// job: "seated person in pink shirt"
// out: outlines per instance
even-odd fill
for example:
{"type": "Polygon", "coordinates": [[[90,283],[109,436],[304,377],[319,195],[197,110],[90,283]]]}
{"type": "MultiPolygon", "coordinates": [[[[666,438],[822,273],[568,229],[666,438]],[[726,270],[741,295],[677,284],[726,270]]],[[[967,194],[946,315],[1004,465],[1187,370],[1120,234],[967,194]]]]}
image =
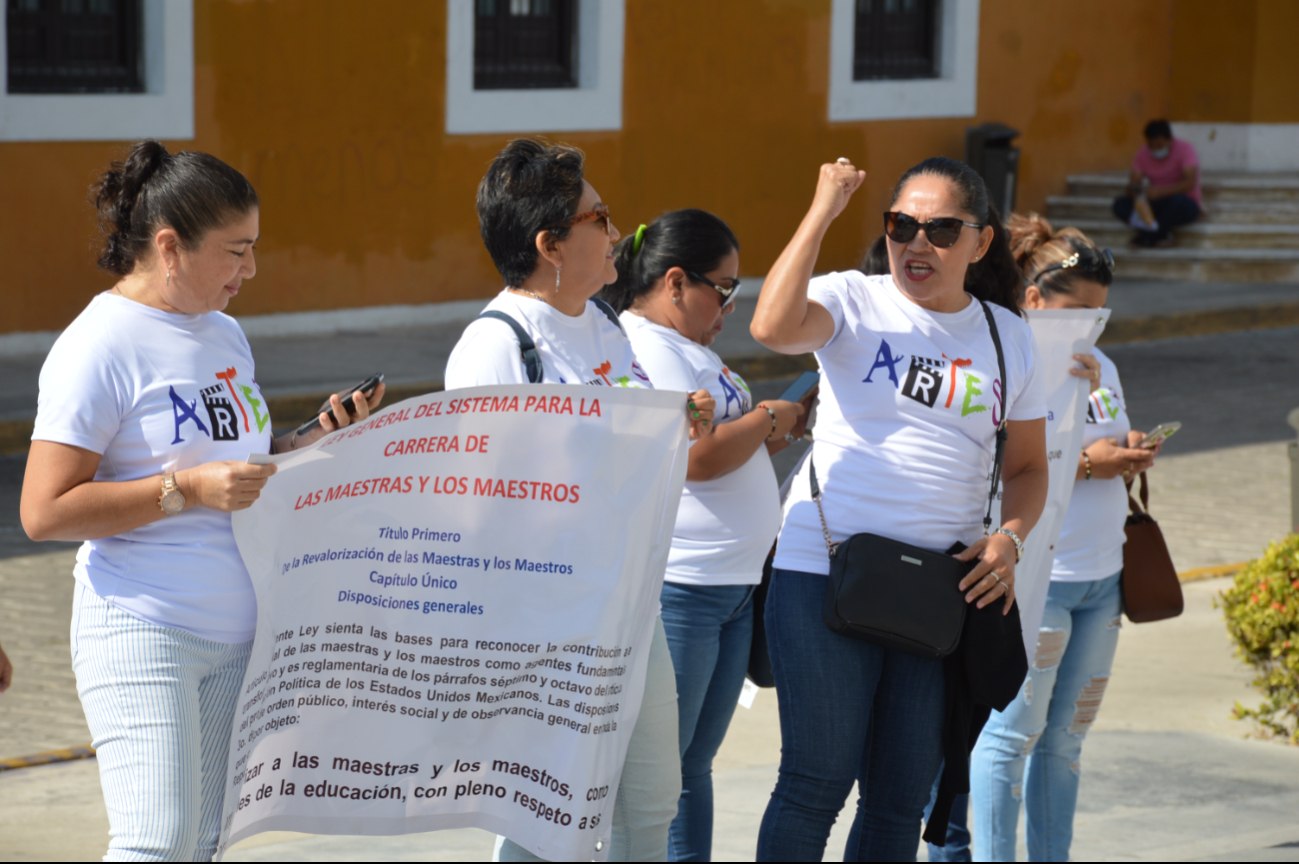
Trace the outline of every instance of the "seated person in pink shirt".
{"type": "Polygon", "coordinates": [[[1119,219],[1139,229],[1131,242],[1137,246],[1172,245],[1171,229],[1194,222],[1201,214],[1201,197],[1198,156],[1190,142],[1173,138],[1169,122],[1165,120],[1152,120],[1145,126],[1146,143],[1138,152],[1133,162],[1127,193],[1114,200],[1113,211],[1119,219]],[[1143,196],[1148,201],[1156,222],[1149,230],[1140,228],[1132,218],[1137,199],[1143,196]]]}

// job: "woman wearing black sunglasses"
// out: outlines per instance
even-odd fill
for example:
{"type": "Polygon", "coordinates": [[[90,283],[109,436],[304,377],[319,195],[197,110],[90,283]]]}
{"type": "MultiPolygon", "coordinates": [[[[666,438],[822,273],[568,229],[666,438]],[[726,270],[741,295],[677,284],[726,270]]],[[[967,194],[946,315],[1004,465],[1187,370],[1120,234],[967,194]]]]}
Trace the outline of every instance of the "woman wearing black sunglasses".
{"type": "Polygon", "coordinates": [[[750,329],[757,340],[781,354],[815,352],[822,371],[820,416],[812,458],[822,494],[817,507],[806,466],[793,486],[779,541],[765,619],[779,702],[782,734],[781,771],[758,837],[758,860],[819,860],[832,824],[855,780],[861,792],[844,860],[914,860],[922,814],[943,761],[945,706],[944,664],[839,635],[821,620],[830,560],[826,545],[865,532],[938,552],[967,543],[959,559],[979,562],[959,585],[968,602],[1009,611],[1014,595],[1015,564],[1046,499],[1045,398],[1036,370],[1033,336],[1018,312],[1019,275],[982,179],[964,164],[935,157],[903,174],[884,220],[891,275],[871,277],[852,271],[811,278],[823,236],[866,177],[846,160],[822,166],[814,202],[789,244],[770,270],[750,329]],[[996,432],[1004,420],[1008,431],[1003,470],[1002,526],[989,536],[981,536],[996,432]],[[1007,380],[1003,381],[982,300],[990,303],[1003,346],[1007,380]]]}
{"type": "Polygon", "coordinates": [[[676,674],[680,724],[682,795],[670,835],[670,861],[711,861],[713,809],[711,765],[729,726],[746,674],[753,631],[754,591],[781,521],[778,487],[770,456],[803,434],[813,392],[803,404],[775,399],[754,405],[747,384],[708,347],[720,332],[739,289],[739,242],[720,218],[699,209],[668,212],[617,246],[618,281],[601,293],[620,313],[637,356],[656,387],[690,391],[706,388],[716,399],[716,430],[691,446],[686,484],[677,516],[662,595],[662,616],[676,674]]]}

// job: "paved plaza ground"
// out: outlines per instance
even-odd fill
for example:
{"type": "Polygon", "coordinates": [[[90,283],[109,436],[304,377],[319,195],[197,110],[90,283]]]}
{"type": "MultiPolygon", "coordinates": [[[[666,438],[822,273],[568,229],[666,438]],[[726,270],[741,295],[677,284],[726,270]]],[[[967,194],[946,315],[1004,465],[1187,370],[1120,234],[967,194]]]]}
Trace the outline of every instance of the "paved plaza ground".
{"type": "MultiPolygon", "coordinates": [[[[1188,583],[1186,614],[1170,622],[1125,627],[1105,705],[1086,745],[1074,860],[1299,860],[1299,750],[1253,737],[1253,727],[1229,719],[1232,703],[1256,701],[1248,670],[1233,657],[1214,597],[1226,579],[1188,583]]],[[[1151,474],[1152,502],[1180,571],[1245,561],[1288,530],[1289,504],[1286,413],[1299,404],[1299,327],[1113,345],[1106,349],[1122,374],[1134,423],[1142,427],[1176,419],[1186,424],[1151,474]]],[[[67,650],[74,546],[30,543],[17,524],[17,499],[25,457],[0,456],[0,638],[17,668],[14,687],[0,699],[0,758],[89,743],[76,693],[67,650]]],[[[107,826],[94,760],[0,773],[0,860],[91,859],[104,854],[107,826]]],[[[714,852],[716,860],[752,860],[757,826],[774,780],[780,750],[774,691],[762,691],[751,710],[740,709],[716,764],[717,815],[714,852]]],[[[358,838],[265,834],[240,843],[227,860],[488,860],[492,839],[481,831],[463,830],[402,837],[358,838]]],[[[341,334],[334,350],[360,357],[363,369],[428,369],[405,376],[406,381],[439,380],[447,335],[408,328],[399,332],[341,334]]],[[[361,377],[353,368],[304,371],[298,393],[319,390],[361,377]]],[[[1167,292],[1134,290],[1125,300],[1134,315],[1167,311],[1167,292]]],[[[281,338],[257,345],[260,381],[265,357],[292,358],[295,345],[281,338]]],[[[750,350],[742,321],[734,321],[721,353],[737,357],[750,350]]],[[[826,860],[839,860],[848,826],[842,817],[827,849],[826,860]]],[[[776,395],[785,381],[756,381],[758,397],[776,395]]],[[[1212,297],[1191,293],[1188,309],[1212,308],[1212,297]]],[[[294,392],[287,378],[274,384],[279,392],[294,392]]],[[[1266,302],[1275,302],[1275,292],[1259,289],[1266,302]]]]}

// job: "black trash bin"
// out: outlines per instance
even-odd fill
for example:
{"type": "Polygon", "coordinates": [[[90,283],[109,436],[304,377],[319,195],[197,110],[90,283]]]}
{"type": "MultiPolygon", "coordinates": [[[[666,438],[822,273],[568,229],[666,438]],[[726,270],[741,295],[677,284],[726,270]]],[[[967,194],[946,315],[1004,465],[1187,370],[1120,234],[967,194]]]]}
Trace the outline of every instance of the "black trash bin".
{"type": "Polygon", "coordinates": [[[990,199],[1004,217],[1014,209],[1016,195],[1019,149],[1011,146],[1011,140],[1021,134],[1016,130],[1001,123],[988,123],[967,128],[965,162],[983,178],[989,191],[990,199]]]}

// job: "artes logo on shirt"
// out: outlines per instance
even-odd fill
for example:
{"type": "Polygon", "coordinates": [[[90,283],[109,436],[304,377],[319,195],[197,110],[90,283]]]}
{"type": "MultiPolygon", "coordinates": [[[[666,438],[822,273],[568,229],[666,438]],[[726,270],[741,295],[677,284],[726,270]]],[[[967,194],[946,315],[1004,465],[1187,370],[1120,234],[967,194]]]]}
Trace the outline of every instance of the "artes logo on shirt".
{"type": "Polygon", "coordinates": [[[1106,423],[1114,421],[1121,408],[1121,401],[1117,392],[1103,387],[1090,394],[1088,405],[1088,411],[1085,423],[1089,424],[1106,423]]]}
{"type": "Polygon", "coordinates": [[[731,415],[730,408],[732,401],[736,404],[739,417],[750,411],[750,390],[742,377],[723,366],[722,373],[717,377],[725,397],[724,411],[719,419],[728,419],[731,415]]]}
{"type": "Polygon", "coordinates": [[[932,408],[937,401],[944,378],[942,369],[946,364],[942,361],[912,355],[909,372],[902,386],[903,395],[932,408]]]}
{"type": "MultiPolygon", "coordinates": [[[[934,408],[945,390],[944,409],[952,409],[956,398],[958,385],[962,385],[963,397],[958,404],[961,417],[989,411],[989,406],[973,401],[978,397],[984,396],[983,380],[968,371],[973,361],[967,358],[949,358],[944,354],[940,360],[916,355],[910,355],[910,364],[904,380],[898,381],[899,366],[909,355],[894,353],[886,340],[882,340],[875,359],[863,383],[876,383],[873,378],[878,370],[885,369],[889,379],[902,395],[929,408],[934,408]]],[[[992,394],[994,399],[999,397],[1001,385],[999,380],[993,379],[992,394]]],[[[993,425],[1000,423],[994,403],[990,415],[993,425]]]]}
{"type": "Polygon", "coordinates": [[[201,389],[200,393],[209,423],[204,423],[198,412],[198,400],[184,400],[173,387],[169,387],[175,430],[172,444],[185,443],[182,430],[186,423],[193,423],[194,429],[216,441],[235,441],[239,439],[241,425],[244,432],[252,433],[254,424],[259,435],[270,421],[269,414],[263,412],[260,391],[236,381],[238,372],[234,366],[213,374],[219,383],[201,389]]]}

